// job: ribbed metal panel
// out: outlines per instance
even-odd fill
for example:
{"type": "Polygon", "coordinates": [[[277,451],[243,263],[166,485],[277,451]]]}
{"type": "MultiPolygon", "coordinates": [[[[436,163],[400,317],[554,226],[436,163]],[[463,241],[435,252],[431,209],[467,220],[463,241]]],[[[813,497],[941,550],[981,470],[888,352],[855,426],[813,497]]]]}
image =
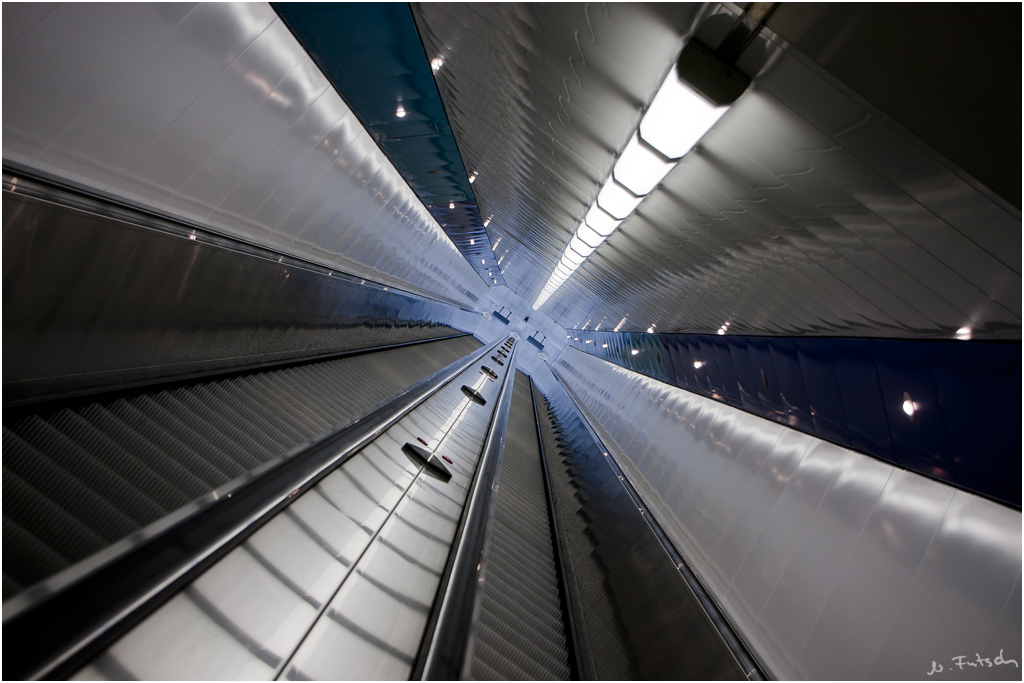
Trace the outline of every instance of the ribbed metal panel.
{"type": "Polygon", "coordinates": [[[345,424],[411,384],[480,347],[479,341],[467,336],[212,381],[27,416],[3,426],[3,595],[4,599],[157,520],[185,504],[338,425],[345,424]]]}
{"type": "Polygon", "coordinates": [[[522,372],[517,372],[511,405],[504,453],[486,557],[486,565],[469,671],[470,677],[477,680],[568,680],[570,672],[566,636],[536,424],[529,380],[522,372]]]}

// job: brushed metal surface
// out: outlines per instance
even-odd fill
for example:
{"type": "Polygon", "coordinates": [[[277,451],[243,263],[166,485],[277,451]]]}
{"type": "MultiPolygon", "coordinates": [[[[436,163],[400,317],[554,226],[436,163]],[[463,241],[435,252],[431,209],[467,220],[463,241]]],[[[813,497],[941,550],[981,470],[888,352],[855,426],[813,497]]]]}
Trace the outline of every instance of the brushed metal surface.
{"type": "Polygon", "coordinates": [[[4,519],[4,600],[134,533],[188,503],[196,501],[307,442],[362,417],[414,383],[479,348],[479,341],[466,336],[177,387],[62,406],[28,406],[21,415],[5,416],[3,429],[5,490],[4,519]]]}
{"type": "Polygon", "coordinates": [[[1021,501],[1019,443],[1021,351],[1020,343],[955,340],[921,340],[760,337],[737,335],[696,335],[572,330],[568,343],[576,349],[663,382],[727,404],[960,488],[1019,508],[1021,501]],[[905,413],[905,395],[912,396],[913,415],[905,413]]]}
{"type": "Polygon", "coordinates": [[[121,677],[126,673],[135,678],[206,678],[245,677],[253,679],[400,679],[408,676],[435,595],[502,383],[480,373],[480,359],[340,466],[111,647],[74,677],[78,679],[121,677]],[[452,479],[445,484],[425,472],[423,465],[402,453],[402,443],[426,440],[429,447],[451,459],[452,479]],[[473,385],[490,400],[487,409],[475,405],[460,392],[463,383],[473,385]]]}
{"type": "Polygon", "coordinates": [[[540,449],[530,380],[519,372],[513,390],[508,429],[491,530],[485,552],[476,614],[463,677],[478,680],[570,680],[570,665],[559,580],[540,449]]]}
{"type": "MultiPolygon", "coordinates": [[[[752,85],[702,141],[542,309],[567,328],[676,331],[712,333],[727,321],[732,332],[761,335],[842,335],[875,337],[952,338],[962,326],[983,339],[1021,339],[1021,227],[1019,211],[966,181],[964,173],[769,32],[747,52],[759,51],[768,59],[752,85]]],[[[555,4],[525,5],[414,4],[428,54],[444,57],[436,79],[466,162],[481,172],[473,188],[483,215],[494,216],[488,228],[508,287],[533,302],[686,39],[703,17],[737,10],[733,5],[555,4]]]]}
{"type": "Polygon", "coordinates": [[[229,240],[208,239],[179,225],[161,229],[124,210],[116,218],[11,191],[3,190],[4,249],[3,254],[4,401],[8,403],[78,393],[294,359],[446,336],[475,325],[479,316],[457,307],[399,291],[268,252],[251,249],[249,254],[229,240]]]}
{"type": "Polygon", "coordinates": [[[1021,512],[950,487],[726,405],[639,375],[574,349],[567,349],[552,366],[555,372],[586,409],[619,463],[692,568],[706,585],[771,677],[820,679],[849,678],[927,679],[933,660],[957,678],[1019,678],[1019,669],[1011,665],[954,669],[956,656],[1020,659],[1021,512]]]}
{"type": "Polygon", "coordinates": [[[556,382],[542,394],[539,385],[534,386],[540,421],[540,428],[558,527],[581,680],[654,680],[746,679],[746,672],[741,668],[645,516],[651,513],[633,498],[619,472],[590,431],[564,387],[556,382]]]}
{"type": "Polygon", "coordinates": [[[11,43],[4,51],[4,161],[229,235],[367,278],[469,306],[487,288],[270,6],[262,3],[98,4],[61,4],[39,18],[30,9],[8,6],[2,12],[13,19],[11,43]]]}

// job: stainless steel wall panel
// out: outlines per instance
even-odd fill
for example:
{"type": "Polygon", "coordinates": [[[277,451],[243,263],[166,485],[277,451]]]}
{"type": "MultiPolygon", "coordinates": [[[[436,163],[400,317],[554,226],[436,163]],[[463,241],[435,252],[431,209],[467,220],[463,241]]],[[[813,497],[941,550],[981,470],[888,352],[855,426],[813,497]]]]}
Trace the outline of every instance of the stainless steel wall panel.
{"type": "MultiPolygon", "coordinates": [[[[114,217],[4,191],[4,264],[5,398],[8,402],[171,378],[182,375],[448,335],[454,326],[471,329],[477,316],[465,310],[372,285],[265,252],[250,256],[237,250],[244,247],[189,233],[179,224],[152,224],[144,215],[123,212],[114,217]]],[[[89,205],[98,213],[107,205],[89,205]]]]}
{"type": "MultiPolygon", "coordinates": [[[[962,340],[933,341],[790,337],[754,337],[730,334],[695,335],[572,330],[569,346],[651,377],[914,471],[1014,505],[1020,504],[1019,461],[1014,455],[1019,439],[1014,423],[1021,408],[1015,397],[1019,392],[1019,344],[962,340]],[[905,412],[904,393],[911,395],[914,411],[912,418],[905,412]],[[978,402],[978,397],[1001,396],[1000,402],[978,402]]],[[[623,417],[630,418],[638,408],[633,404],[623,417]]]]}
{"type": "MultiPolygon", "coordinates": [[[[1019,511],[959,490],[698,395],[664,384],[573,349],[564,351],[552,366],[557,376],[573,392],[651,510],[772,678],[926,678],[934,660],[949,672],[958,656],[990,658],[1020,659],[1018,628],[1021,520],[1019,511]]],[[[969,672],[953,667],[955,676],[1020,677],[1013,664],[969,672]]]]}
{"type": "Polygon", "coordinates": [[[460,305],[475,305],[486,286],[389,162],[268,4],[216,4],[206,5],[126,5],[115,10],[94,5],[59,6],[24,31],[5,54],[5,163],[14,168],[29,170],[228,235],[460,305]]]}
{"type": "Polygon", "coordinates": [[[838,582],[840,573],[872,509],[892,473],[892,468],[871,459],[854,457],[845,460],[804,531],[789,563],[760,614],[761,624],[755,625],[749,635],[757,651],[773,651],[780,662],[777,666],[788,671],[796,671],[801,651],[825,604],[838,582]]]}
{"type": "MultiPolygon", "coordinates": [[[[801,670],[805,677],[821,677],[825,672],[842,671],[856,678],[867,677],[881,650],[885,646],[890,626],[898,608],[904,601],[912,579],[938,529],[954,492],[948,488],[931,486],[928,481],[904,472],[894,471],[853,547],[833,590],[801,650],[801,670]]],[[[959,622],[950,641],[961,646],[965,645],[963,624],[959,622]]],[[[928,669],[924,661],[917,668],[928,669]]],[[[975,574],[972,583],[982,578],[975,574]]]]}
{"type": "Polygon", "coordinates": [[[749,669],[741,668],[683,578],[676,559],[669,555],[648,521],[651,511],[639,503],[596,439],[590,433],[565,390],[555,383],[545,397],[535,392],[558,533],[581,679],[723,679],[744,677],[749,669]]]}
{"type": "Polygon", "coordinates": [[[22,3],[16,7],[12,7],[9,13],[4,16],[2,47],[4,53],[22,37],[36,24],[54,9],[60,3],[22,3]]]}
{"type": "MultiPolygon", "coordinates": [[[[1020,569],[1013,561],[1014,546],[1004,547],[1005,539],[994,537],[988,529],[1020,524],[1013,511],[988,505],[972,496],[956,491],[935,534],[915,571],[909,587],[888,627],[881,650],[867,676],[891,675],[908,678],[921,676],[914,662],[934,657],[934,652],[956,651],[975,663],[978,652],[985,658],[993,657],[1012,640],[1011,633],[997,633],[998,621],[1013,610],[1013,585],[1019,581],[1020,569]],[[943,626],[948,614],[957,614],[967,642],[953,638],[943,626]],[[978,566],[986,567],[986,580],[978,583],[974,579],[978,566]],[[908,634],[908,642],[897,645],[892,634],[908,634]],[[949,587],[968,584],[971,588],[968,595],[949,587]]],[[[976,677],[983,678],[993,674],[987,666],[976,677]]]]}

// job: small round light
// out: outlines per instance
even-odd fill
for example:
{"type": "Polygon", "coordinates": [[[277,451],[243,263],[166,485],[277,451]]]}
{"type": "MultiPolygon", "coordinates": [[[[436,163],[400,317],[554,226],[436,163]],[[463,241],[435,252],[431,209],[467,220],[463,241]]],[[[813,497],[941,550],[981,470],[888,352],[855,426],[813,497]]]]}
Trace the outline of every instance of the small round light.
{"type": "Polygon", "coordinates": [[[971,340],[971,328],[965,326],[958,329],[955,334],[955,338],[959,340],[971,340]]]}
{"type": "Polygon", "coordinates": [[[703,362],[698,360],[693,363],[695,369],[699,369],[704,366],[703,362]]]}
{"type": "Polygon", "coordinates": [[[631,349],[631,354],[635,356],[636,355],[640,352],[639,351],[634,349],[631,349]]]}
{"type": "Polygon", "coordinates": [[[407,112],[405,111],[403,107],[399,106],[399,107],[395,113],[397,117],[401,118],[405,117],[407,112]]]}
{"type": "Polygon", "coordinates": [[[648,327],[646,331],[648,333],[653,333],[654,331],[653,327],[648,327]]]}
{"type": "Polygon", "coordinates": [[[608,348],[608,344],[606,343],[602,345],[602,348],[608,348]]]}
{"type": "Polygon", "coordinates": [[[903,397],[902,409],[912,422],[915,420],[915,416],[917,411],[917,407],[910,397],[909,393],[904,392],[903,397]]]}
{"type": "Polygon", "coordinates": [[[432,71],[436,72],[440,69],[443,64],[443,59],[440,57],[435,57],[431,62],[432,71]]]}

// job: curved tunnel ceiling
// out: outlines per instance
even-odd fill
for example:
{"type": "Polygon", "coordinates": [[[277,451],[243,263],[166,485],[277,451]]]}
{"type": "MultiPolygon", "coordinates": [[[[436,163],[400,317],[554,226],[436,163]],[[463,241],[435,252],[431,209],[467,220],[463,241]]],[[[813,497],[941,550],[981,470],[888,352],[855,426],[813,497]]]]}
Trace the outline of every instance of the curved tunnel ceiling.
{"type": "MultiPolygon", "coordinates": [[[[758,335],[827,335],[950,339],[966,326],[975,339],[1021,339],[1021,230],[1020,213],[769,31],[740,57],[738,65],[756,76],[751,87],[708,134],[541,309],[566,327],[712,333],[728,322],[730,332],[758,335]]],[[[527,300],[534,300],[686,40],[698,29],[706,42],[722,41],[703,21],[712,15],[738,12],[733,5],[413,4],[427,56],[443,59],[435,78],[465,163],[480,171],[474,190],[482,215],[494,217],[488,231],[508,287],[527,300]]]]}

